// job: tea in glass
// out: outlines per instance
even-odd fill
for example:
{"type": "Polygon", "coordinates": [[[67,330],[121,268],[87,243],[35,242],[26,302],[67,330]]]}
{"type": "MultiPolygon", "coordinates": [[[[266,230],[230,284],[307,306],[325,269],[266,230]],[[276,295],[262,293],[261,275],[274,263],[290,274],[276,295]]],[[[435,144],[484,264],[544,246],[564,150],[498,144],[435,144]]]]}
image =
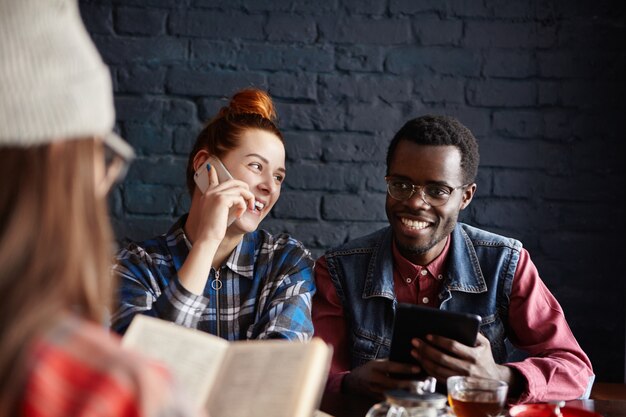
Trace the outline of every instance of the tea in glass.
{"type": "Polygon", "coordinates": [[[457,417],[493,417],[501,415],[505,404],[508,389],[508,385],[505,382],[491,379],[462,376],[454,376],[447,379],[448,398],[450,405],[457,417]]]}

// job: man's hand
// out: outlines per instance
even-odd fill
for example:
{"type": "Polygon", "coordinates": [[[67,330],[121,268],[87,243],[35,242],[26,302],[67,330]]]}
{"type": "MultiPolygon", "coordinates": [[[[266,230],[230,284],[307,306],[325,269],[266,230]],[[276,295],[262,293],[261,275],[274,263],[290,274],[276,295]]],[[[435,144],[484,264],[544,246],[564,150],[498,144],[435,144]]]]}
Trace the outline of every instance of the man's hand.
{"type": "Polygon", "coordinates": [[[392,389],[407,389],[411,387],[411,382],[408,380],[397,379],[389,376],[389,374],[397,373],[410,374],[418,374],[420,370],[419,366],[383,360],[372,360],[354,369],[344,377],[343,388],[348,392],[368,395],[382,400],[384,391],[392,389]]]}
{"type": "Polygon", "coordinates": [[[448,377],[455,375],[466,375],[501,380],[508,383],[511,394],[519,392],[522,378],[509,367],[496,364],[492,354],[489,340],[479,332],[476,345],[472,348],[452,339],[434,335],[428,335],[425,341],[418,339],[412,339],[413,348],[411,355],[418,360],[425,372],[434,377],[441,383],[445,384],[448,377]]]}

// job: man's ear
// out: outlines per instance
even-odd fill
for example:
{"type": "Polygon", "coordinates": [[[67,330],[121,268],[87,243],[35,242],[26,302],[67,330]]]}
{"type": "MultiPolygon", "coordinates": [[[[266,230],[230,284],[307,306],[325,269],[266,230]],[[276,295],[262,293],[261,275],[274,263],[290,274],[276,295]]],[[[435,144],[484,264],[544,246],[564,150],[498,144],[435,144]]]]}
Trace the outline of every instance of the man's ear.
{"type": "Polygon", "coordinates": [[[198,170],[207,160],[211,154],[206,150],[203,149],[198,151],[195,155],[193,159],[193,164],[194,172],[198,170]]]}
{"type": "Polygon", "coordinates": [[[476,191],[477,187],[476,183],[471,183],[473,184],[468,185],[464,190],[461,203],[460,210],[464,210],[470,203],[471,202],[476,191]]]}

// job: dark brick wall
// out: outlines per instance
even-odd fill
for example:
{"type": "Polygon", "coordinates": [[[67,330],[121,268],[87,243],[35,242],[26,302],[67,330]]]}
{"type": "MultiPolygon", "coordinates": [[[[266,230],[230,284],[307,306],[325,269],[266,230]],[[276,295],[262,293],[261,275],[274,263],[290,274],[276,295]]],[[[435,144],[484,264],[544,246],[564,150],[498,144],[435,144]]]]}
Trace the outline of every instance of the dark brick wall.
{"type": "Polygon", "coordinates": [[[306,243],[315,254],[384,225],[384,157],[389,139],[405,120],[428,112],[454,114],[480,138],[481,158],[477,197],[461,219],[480,227],[521,239],[529,250],[545,281],[561,302],[576,336],[592,359],[600,381],[622,381],[624,376],[625,290],[624,235],[624,154],[619,147],[623,141],[625,48],[625,12],[621,1],[495,0],[318,0],[83,0],[80,6],[88,27],[114,77],[119,130],[140,154],[124,183],[115,190],[110,203],[117,237],[140,239],[163,232],[190,204],[183,182],[186,158],[197,132],[235,90],[252,85],[268,89],[278,104],[280,124],[287,138],[288,174],[281,200],[263,226],[274,232],[285,230],[306,243]]]}

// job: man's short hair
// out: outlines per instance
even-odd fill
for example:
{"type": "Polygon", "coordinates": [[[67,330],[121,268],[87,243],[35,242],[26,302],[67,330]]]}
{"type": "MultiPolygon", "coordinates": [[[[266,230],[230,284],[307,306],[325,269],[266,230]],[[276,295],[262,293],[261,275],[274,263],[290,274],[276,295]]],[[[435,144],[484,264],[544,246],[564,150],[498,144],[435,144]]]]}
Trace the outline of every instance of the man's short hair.
{"type": "Polygon", "coordinates": [[[461,167],[463,171],[463,182],[467,184],[475,182],[479,160],[479,154],[477,141],[469,129],[462,124],[456,119],[450,116],[440,115],[426,115],[410,120],[396,133],[389,146],[387,154],[387,174],[389,174],[389,167],[398,143],[402,140],[406,140],[419,145],[431,145],[440,146],[449,145],[457,147],[461,154],[461,167]]]}

